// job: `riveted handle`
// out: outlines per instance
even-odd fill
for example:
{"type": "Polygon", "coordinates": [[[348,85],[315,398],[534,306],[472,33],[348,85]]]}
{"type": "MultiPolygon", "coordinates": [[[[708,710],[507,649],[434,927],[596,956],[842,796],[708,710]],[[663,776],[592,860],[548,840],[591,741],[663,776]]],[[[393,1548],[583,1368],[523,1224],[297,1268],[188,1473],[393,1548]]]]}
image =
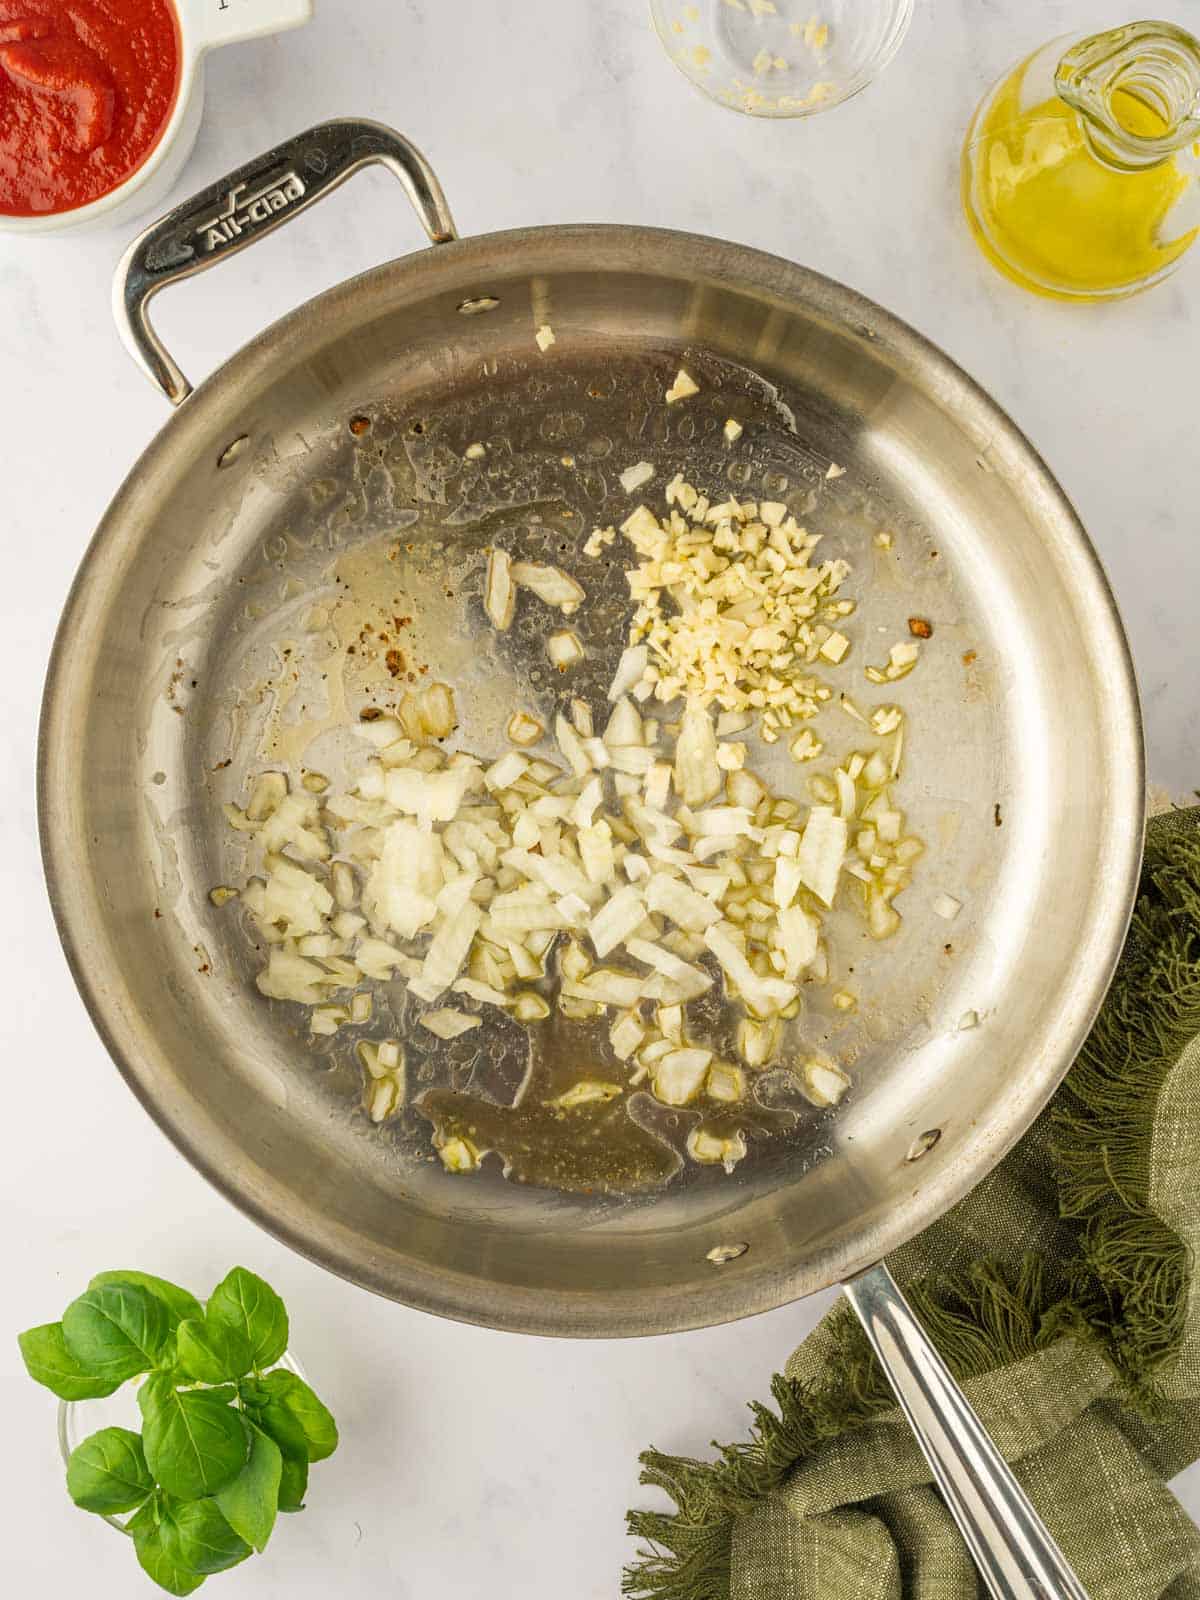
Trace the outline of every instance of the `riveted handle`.
{"type": "Polygon", "coordinates": [[[134,359],[173,405],[179,405],[193,388],[159,338],[148,317],[149,301],[164,287],[212,267],[298,215],[365,166],[382,165],[401,181],[432,243],[445,243],[457,236],[441,186],[427,161],[407,139],[384,125],[365,120],[341,119],[314,126],[253,160],[180,205],[144,231],[128,249],[117,268],[113,291],[113,310],[121,338],[134,359]]]}

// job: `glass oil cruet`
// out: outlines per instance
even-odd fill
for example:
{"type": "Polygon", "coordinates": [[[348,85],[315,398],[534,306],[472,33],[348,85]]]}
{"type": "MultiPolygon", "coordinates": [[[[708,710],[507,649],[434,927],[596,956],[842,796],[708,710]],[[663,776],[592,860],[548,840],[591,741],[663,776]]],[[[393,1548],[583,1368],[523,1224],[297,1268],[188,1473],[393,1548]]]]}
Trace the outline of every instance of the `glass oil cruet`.
{"type": "Polygon", "coordinates": [[[1059,38],[1033,54],[999,82],[979,105],[963,150],[963,204],[977,243],[995,266],[1020,285],[1041,294],[1084,302],[1125,296],[1156,283],[1171,272],[1200,232],[1200,41],[1172,23],[1135,22],[1100,34],[1059,38]]]}

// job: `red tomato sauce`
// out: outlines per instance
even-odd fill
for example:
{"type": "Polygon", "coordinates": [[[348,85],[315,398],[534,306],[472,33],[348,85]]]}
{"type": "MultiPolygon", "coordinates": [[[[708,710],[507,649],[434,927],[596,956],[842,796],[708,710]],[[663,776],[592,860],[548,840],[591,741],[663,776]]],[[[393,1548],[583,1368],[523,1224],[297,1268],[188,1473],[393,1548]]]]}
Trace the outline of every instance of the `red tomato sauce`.
{"type": "Polygon", "coordinates": [[[167,0],[0,0],[0,211],[23,217],[73,210],[108,193],[142,165],[160,139],[174,107],[180,75],[180,41],[175,12],[167,0]]]}

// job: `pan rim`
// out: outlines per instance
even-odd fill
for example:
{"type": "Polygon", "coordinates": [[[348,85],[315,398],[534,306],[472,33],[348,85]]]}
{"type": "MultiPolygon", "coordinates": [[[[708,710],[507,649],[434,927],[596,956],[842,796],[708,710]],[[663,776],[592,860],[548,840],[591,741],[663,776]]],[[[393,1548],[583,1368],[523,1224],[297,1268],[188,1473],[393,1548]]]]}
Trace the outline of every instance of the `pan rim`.
{"type": "Polygon", "coordinates": [[[973,1188],[1024,1134],[1059,1086],[1091,1026],[1115,967],[1135,901],[1142,849],[1145,778],[1140,712],[1130,649],[1102,563],[1068,497],[1036,449],[1002,408],[937,345],[857,291],[783,258],[728,241],[678,231],[617,224],[571,224],[504,230],[416,252],[334,286],[268,326],[211,374],[160,429],[128,472],[82,557],[56,631],[43,695],[37,757],[39,835],[51,908],[72,976],[100,1038],[128,1085],[171,1142],[219,1192],[276,1238],[335,1275],[413,1307],[457,1320],[519,1332],[582,1337],[662,1334],[709,1326],[774,1309],[852,1275],[915,1236],[973,1188]],[[362,1248],[362,1239],[325,1217],[294,1212],[282,1186],[260,1173],[256,1184],[221,1159],[236,1148],[219,1129],[156,1094],[157,1068],[118,1002],[86,960],[89,889],[56,813],[71,781],[71,721],[81,714],[72,691],[70,639],[86,616],[104,614],[107,570],[136,542],[130,510],[158,461],[201,434],[227,392],[293,360],[351,297],[368,311],[407,291],[425,299],[477,269],[481,278],[536,271],[536,249],[556,250],[592,271],[619,264],[646,274],[677,275],[680,250],[694,275],[798,304],[886,349],[906,371],[933,370],[946,397],[956,399],[1029,468],[1047,515],[1056,521],[1086,594],[1093,635],[1109,657],[1109,782],[1115,789],[1099,851],[1109,871],[1109,890],[1100,902],[1095,947],[1104,953],[1086,978],[1074,981],[1062,1004],[1061,1048],[1045,1051],[1007,1100],[1006,1129],[976,1131],[962,1153],[875,1231],[869,1246],[826,1248],[792,1271],[754,1274],[752,1261],[724,1266],[703,1295],[679,1288],[651,1297],[596,1291],[554,1291],[490,1282],[362,1248]]]}

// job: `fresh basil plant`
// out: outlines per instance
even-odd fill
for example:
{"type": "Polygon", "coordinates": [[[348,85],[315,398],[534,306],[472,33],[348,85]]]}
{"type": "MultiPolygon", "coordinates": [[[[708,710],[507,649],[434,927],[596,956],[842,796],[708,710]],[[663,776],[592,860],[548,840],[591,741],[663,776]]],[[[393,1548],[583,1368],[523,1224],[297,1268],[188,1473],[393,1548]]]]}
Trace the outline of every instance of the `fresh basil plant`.
{"type": "Polygon", "coordinates": [[[130,1379],[141,1379],[137,1394],[143,1431],[111,1426],[92,1434],[73,1450],[67,1467],[67,1489],[76,1506],[101,1515],[131,1514],[123,1525],[144,1571],[171,1595],[190,1595],[209,1575],[226,1570],[266,1547],[278,1513],[303,1510],[310,1466],[333,1454],[339,1440],[334,1418],[308,1385],[278,1364],[288,1345],[288,1317],[282,1299],[260,1278],[238,1266],[213,1291],[204,1305],[187,1291],[152,1275],[130,1271],[103,1272],[67,1308],[60,1322],[32,1328],[18,1337],[29,1375],[67,1402],[109,1396],[130,1379]]]}

